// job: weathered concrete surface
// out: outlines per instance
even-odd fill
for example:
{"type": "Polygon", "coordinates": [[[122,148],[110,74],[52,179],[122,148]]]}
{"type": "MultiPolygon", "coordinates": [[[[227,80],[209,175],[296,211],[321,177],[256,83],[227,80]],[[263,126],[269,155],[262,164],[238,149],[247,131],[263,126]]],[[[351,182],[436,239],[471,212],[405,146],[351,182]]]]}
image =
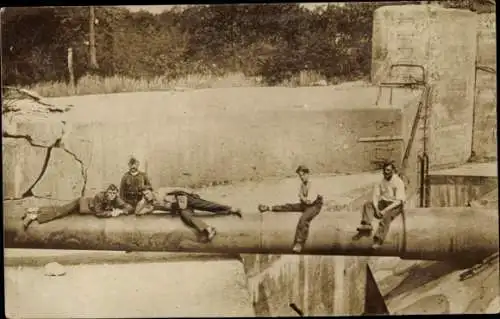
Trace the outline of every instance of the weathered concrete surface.
{"type": "Polygon", "coordinates": [[[48,153],[48,149],[43,147],[33,147],[26,139],[20,138],[3,138],[2,143],[3,165],[3,198],[8,199],[21,198],[34,184],[43,172],[44,164],[48,153]]]}
{"type": "Polygon", "coordinates": [[[64,126],[62,114],[58,113],[54,114],[50,113],[35,113],[37,114],[16,112],[3,115],[3,137],[23,137],[29,140],[32,144],[45,147],[55,146],[54,145],[59,138],[60,139],[64,132],[64,126]]]}
{"type": "Polygon", "coordinates": [[[66,265],[113,264],[145,263],[158,262],[177,262],[197,260],[222,260],[235,259],[235,255],[219,254],[185,253],[155,252],[136,252],[83,250],[62,250],[40,249],[14,249],[6,248],[4,251],[4,266],[9,267],[42,267],[46,264],[53,261],[66,265]]]}
{"type": "MultiPolygon", "coordinates": [[[[434,88],[430,100],[432,105],[429,120],[429,153],[431,167],[448,166],[465,163],[471,157],[476,49],[476,14],[465,10],[446,9],[433,6],[413,5],[381,7],[375,11],[374,18],[372,73],[372,81],[376,83],[387,81],[389,77],[389,68],[391,64],[404,63],[423,65],[427,74],[426,82],[434,88]]],[[[403,80],[410,75],[417,79],[421,78],[416,68],[407,69],[394,72],[393,80],[403,80]]]]}
{"type": "Polygon", "coordinates": [[[239,260],[198,260],[193,257],[191,261],[151,263],[145,264],[83,265],[65,266],[67,273],[62,277],[48,277],[43,275],[43,268],[35,267],[5,267],[5,310],[8,318],[103,318],[172,317],[253,317],[254,313],[248,292],[244,270],[239,260]]]}
{"type": "Polygon", "coordinates": [[[500,309],[498,301],[500,297],[499,285],[499,267],[498,258],[491,265],[487,266],[480,272],[471,277],[461,281],[460,274],[467,271],[468,267],[457,263],[424,261],[401,260],[396,258],[378,258],[370,260],[370,266],[390,313],[396,315],[429,314],[475,314],[498,313],[500,309]]]}
{"type": "Polygon", "coordinates": [[[473,142],[472,148],[474,159],[479,160],[484,158],[489,159],[497,159],[497,138],[496,134],[497,126],[497,116],[496,112],[497,98],[497,92],[496,85],[497,81],[496,74],[496,15],[492,13],[478,15],[477,52],[476,64],[477,62],[476,78],[473,142]]]}
{"type": "Polygon", "coordinates": [[[471,202],[479,199],[488,193],[498,188],[498,183],[497,162],[491,162],[489,163],[469,163],[457,168],[431,171],[429,176],[430,192],[430,205],[436,207],[466,206],[471,202]]]}
{"type": "Polygon", "coordinates": [[[42,177],[33,188],[33,193],[41,197],[51,197],[57,194],[57,198],[61,200],[72,200],[80,197],[84,188],[85,180],[83,173],[83,164],[71,154],[64,150],[59,148],[54,148],[51,152],[47,167],[42,177]],[[73,173],[69,174],[66,172],[76,172],[76,174],[73,173]]]}
{"type": "MultiPolygon", "coordinates": [[[[364,313],[364,299],[366,258],[358,257],[332,256],[303,256],[283,255],[268,265],[253,269],[253,273],[247,272],[250,292],[254,301],[254,306],[258,316],[293,316],[298,315],[289,305],[293,303],[307,316],[351,315],[364,313]]],[[[265,255],[257,255],[257,258],[265,258],[265,255]]]]}
{"type": "MultiPolygon", "coordinates": [[[[402,141],[379,143],[359,143],[358,138],[402,135],[401,108],[418,98],[415,92],[397,91],[394,96],[393,106],[387,106],[383,101],[374,106],[378,91],[375,87],[340,89],[326,87],[321,88],[249,88],[202,90],[182,93],[154,92],[61,98],[60,103],[71,102],[75,105],[70,112],[56,115],[57,120],[66,123],[54,149],[60,148],[74,155],[75,164],[82,163],[85,171],[85,195],[90,195],[110,183],[118,183],[126,169],[127,158],[133,154],[143,159],[143,167],[151,176],[154,185],[198,186],[232,181],[257,180],[272,176],[282,178],[293,174],[294,168],[300,163],[307,163],[315,173],[366,171],[378,167],[373,161],[386,157],[401,158],[402,141]],[[307,127],[307,134],[298,128],[307,127]]],[[[58,196],[56,190],[69,187],[64,179],[54,180],[52,196],[58,196]]],[[[78,170],[65,171],[67,178],[78,181],[83,173],[78,170]]],[[[24,133],[35,134],[39,124],[35,122],[30,130],[24,129],[24,133]]],[[[32,122],[20,117],[22,127],[29,128],[32,122]]]]}

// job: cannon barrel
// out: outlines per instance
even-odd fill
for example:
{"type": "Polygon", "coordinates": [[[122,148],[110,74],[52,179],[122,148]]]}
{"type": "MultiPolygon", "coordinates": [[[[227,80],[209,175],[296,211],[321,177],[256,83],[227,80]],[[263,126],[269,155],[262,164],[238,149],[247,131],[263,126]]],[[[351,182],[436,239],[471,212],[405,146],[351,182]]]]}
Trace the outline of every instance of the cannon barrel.
{"type": "MultiPolygon", "coordinates": [[[[171,214],[156,214],[144,216],[124,216],[103,219],[87,215],[73,215],[43,224],[33,223],[27,230],[23,229],[21,218],[24,210],[23,205],[15,204],[5,207],[4,221],[5,247],[10,248],[26,248],[104,250],[162,251],[179,252],[290,254],[295,231],[301,213],[261,213],[253,212],[245,214],[243,219],[233,216],[211,216],[200,214],[200,218],[217,229],[217,236],[209,243],[203,243],[194,231],[183,224],[178,216],[171,214]]],[[[344,210],[337,211],[324,209],[311,223],[308,239],[301,254],[376,256],[397,256],[407,259],[434,260],[480,258],[497,252],[499,246],[498,223],[498,210],[461,207],[449,207],[447,208],[409,208],[392,222],[389,233],[382,247],[376,250],[370,248],[373,242],[370,236],[357,236],[356,228],[360,218],[360,212],[344,210]]]]}

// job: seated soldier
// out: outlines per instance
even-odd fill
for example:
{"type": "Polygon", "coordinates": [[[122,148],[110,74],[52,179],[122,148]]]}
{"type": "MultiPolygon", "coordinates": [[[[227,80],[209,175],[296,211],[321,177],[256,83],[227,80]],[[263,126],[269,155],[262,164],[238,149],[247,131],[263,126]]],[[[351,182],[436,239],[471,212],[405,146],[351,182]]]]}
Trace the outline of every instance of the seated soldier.
{"type": "Polygon", "coordinates": [[[215,228],[206,224],[204,221],[199,219],[194,216],[194,210],[205,211],[223,215],[235,215],[242,218],[241,211],[236,208],[208,201],[203,199],[198,195],[188,190],[178,189],[168,192],[163,200],[158,199],[158,195],[154,193],[151,186],[146,186],[143,190],[142,199],[137,205],[135,212],[136,215],[143,215],[148,214],[155,210],[170,211],[180,215],[182,221],[188,226],[193,228],[210,242],[216,234],[215,228]],[[169,199],[168,196],[173,196],[173,199],[169,199]]]}
{"type": "Polygon", "coordinates": [[[150,180],[146,173],[139,170],[140,163],[135,157],[131,157],[128,164],[129,165],[129,169],[123,176],[120,183],[120,198],[135,208],[135,207],[140,200],[142,195],[141,190],[146,186],[151,186],[150,180]]]}
{"type": "Polygon", "coordinates": [[[98,193],[92,198],[81,197],[61,206],[49,206],[37,208],[30,208],[27,213],[23,216],[23,224],[25,229],[35,220],[42,224],[74,213],[85,214],[92,214],[98,217],[116,217],[123,214],[129,214],[133,212],[132,206],[124,202],[118,195],[119,190],[114,184],[110,184],[106,190],[98,193]]]}

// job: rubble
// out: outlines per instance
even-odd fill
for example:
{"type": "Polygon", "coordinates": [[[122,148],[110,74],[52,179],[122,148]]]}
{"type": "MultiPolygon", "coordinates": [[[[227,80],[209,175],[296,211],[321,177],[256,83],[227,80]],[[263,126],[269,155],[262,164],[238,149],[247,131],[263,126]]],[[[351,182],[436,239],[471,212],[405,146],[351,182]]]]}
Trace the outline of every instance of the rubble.
{"type": "Polygon", "coordinates": [[[66,274],[65,268],[60,264],[56,262],[52,262],[45,265],[44,269],[46,277],[47,276],[62,276],[66,274]]]}

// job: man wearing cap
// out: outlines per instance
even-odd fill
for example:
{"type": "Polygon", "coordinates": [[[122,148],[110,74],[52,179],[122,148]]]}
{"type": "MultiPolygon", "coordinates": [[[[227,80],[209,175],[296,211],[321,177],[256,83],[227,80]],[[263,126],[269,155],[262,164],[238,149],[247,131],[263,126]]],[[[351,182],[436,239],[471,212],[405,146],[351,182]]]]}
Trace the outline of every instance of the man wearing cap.
{"type": "Polygon", "coordinates": [[[356,229],[360,232],[366,232],[371,233],[372,229],[372,223],[373,217],[380,219],[379,226],[374,236],[374,242],[371,248],[377,249],[382,245],[387,235],[391,223],[403,210],[403,206],[406,199],[405,189],[405,185],[401,178],[396,173],[395,163],[391,161],[388,161],[383,164],[383,175],[380,181],[376,183],[374,187],[372,200],[365,203],[362,209],[362,214],[361,225],[356,229]]]}
{"type": "Polygon", "coordinates": [[[120,187],[120,197],[134,208],[141,199],[141,190],[146,186],[151,186],[150,180],[145,172],[139,171],[139,167],[140,163],[135,157],[131,157],[128,164],[129,169],[123,176],[121,180],[120,187]]]}
{"type": "Polygon", "coordinates": [[[123,201],[118,195],[118,187],[111,183],[106,190],[98,193],[92,198],[81,197],[61,206],[51,206],[36,208],[30,208],[27,213],[23,216],[23,223],[25,230],[35,219],[40,224],[48,222],[74,213],[85,214],[92,214],[98,217],[116,217],[123,214],[127,215],[133,212],[132,206],[123,201]]]}
{"type": "Polygon", "coordinates": [[[323,197],[313,188],[312,183],[309,178],[310,170],[305,165],[301,165],[295,170],[301,181],[298,195],[299,199],[299,203],[286,204],[282,205],[277,205],[270,207],[269,206],[260,204],[258,208],[261,213],[269,211],[276,212],[302,212],[302,214],[297,225],[292,251],[296,253],[301,252],[308,237],[309,229],[311,221],[320,213],[323,203],[323,197]]]}
{"type": "Polygon", "coordinates": [[[211,212],[223,215],[235,215],[242,218],[241,211],[237,208],[208,201],[203,199],[198,195],[188,190],[182,189],[174,189],[167,192],[163,200],[158,199],[159,195],[154,193],[152,187],[147,186],[143,188],[142,198],[137,205],[135,211],[135,215],[143,215],[151,213],[155,210],[165,211],[169,211],[180,215],[182,221],[188,226],[193,228],[208,241],[211,241],[216,234],[216,229],[208,225],[202,220],[195,217],[193,212],[196,210],[211,212]]]}

